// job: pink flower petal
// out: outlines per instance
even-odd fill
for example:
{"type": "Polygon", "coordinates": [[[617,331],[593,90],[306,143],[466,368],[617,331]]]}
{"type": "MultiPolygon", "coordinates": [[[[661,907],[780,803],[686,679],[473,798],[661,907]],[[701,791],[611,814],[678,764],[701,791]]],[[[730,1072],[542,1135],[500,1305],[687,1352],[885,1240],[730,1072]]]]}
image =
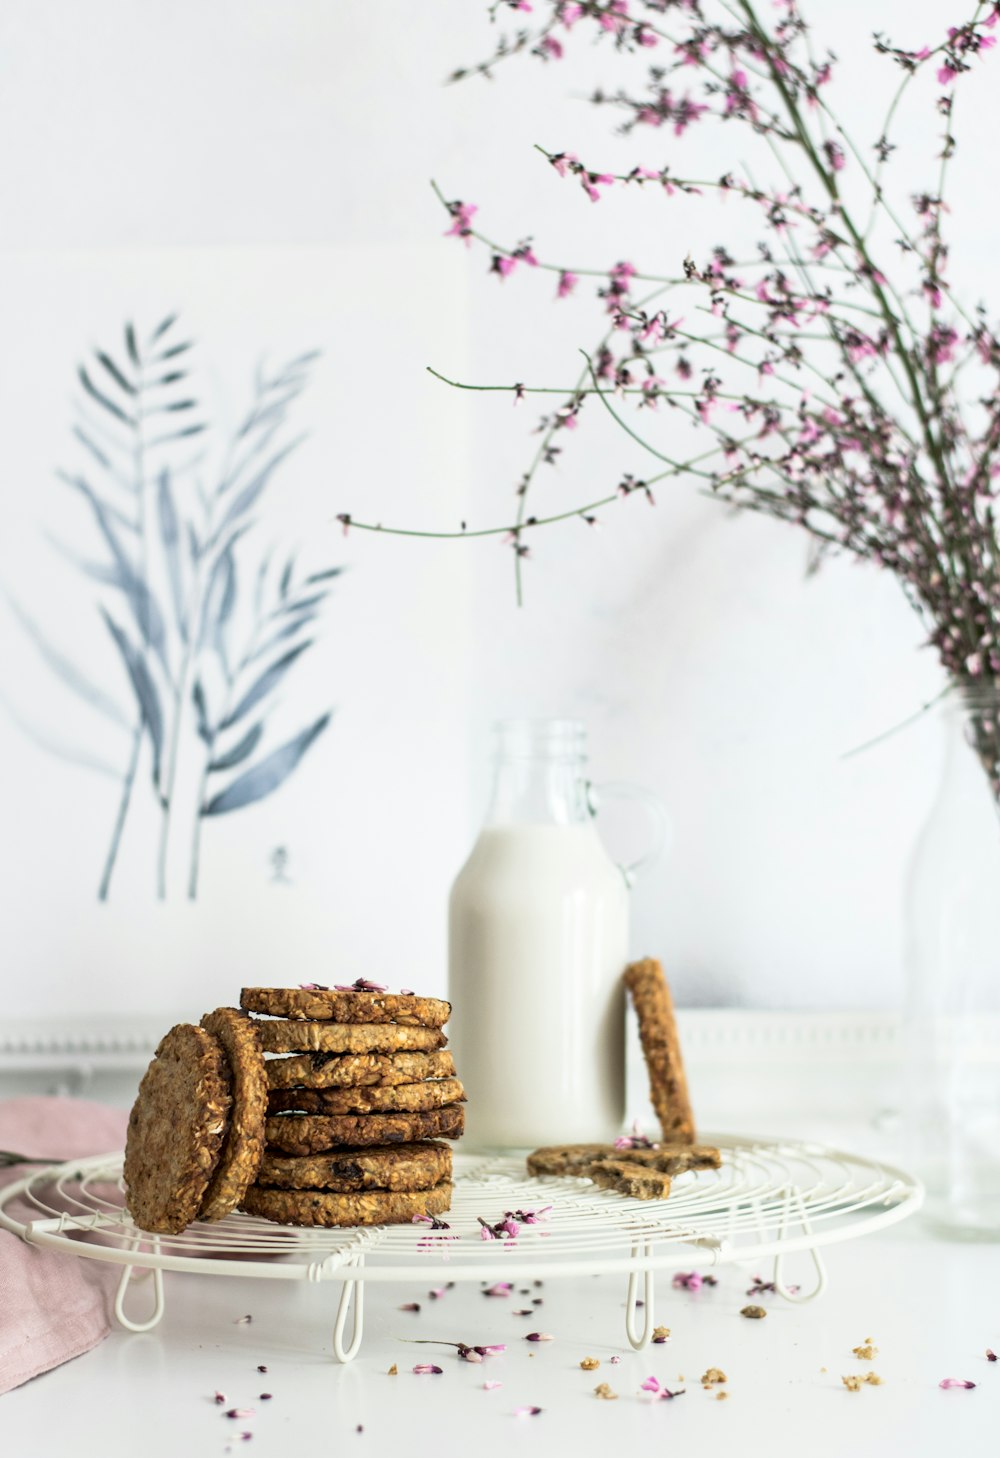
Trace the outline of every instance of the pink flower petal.
{"type": "Polygon", "coordinates": [[[968,1380],[951,1377],[940,1380],[938,1386],[943,1389],[959,1388],[964,1389],[971,1389],[975,1388],[976,1384],[968,1380]]]}
{"type": "Polygon", "coordinates": [[[489,1380],[482,1383],[483,1390],[491,1391],[502,1387],[502,1382],[495,1380],[489,1380]]]}
{"type": "Polygon", "coordinates": [[[514,1409],[514,1416],[519,1417],[527,1415],[539,1415],[542,1411],[541,1407],[537,1406],[522,1406],[514,1409]]]}
{"type": "Polygon", "coordinates": [[[525,1340],[535,1343],[552,1341],[554,1339],[551,1334],[534,1332],[527,1335],[525,1340]]]}
{"type": "Polygon", "coordinates": [[[437,1365],[426,1363],[416,1364],[412,1369],[412,1372],[417,1375],[433,1374],[438,1375],[443,1374],[443,1369],[437,1365]]]}
{"type": "Polygon", "coordinates": [[[483,1294],[492,1297],[508,1297],[513,1288],[512,1283],[504,1281],[499,1281],[484,1290],[483,1294]]]}

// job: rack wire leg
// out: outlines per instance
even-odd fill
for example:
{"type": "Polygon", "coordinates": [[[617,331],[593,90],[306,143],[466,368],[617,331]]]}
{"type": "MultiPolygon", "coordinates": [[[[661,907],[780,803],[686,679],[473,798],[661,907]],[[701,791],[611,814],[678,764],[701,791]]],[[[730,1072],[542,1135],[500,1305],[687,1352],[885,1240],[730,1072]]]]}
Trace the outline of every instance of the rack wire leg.
{"type": "MultiPolygon", "coordinates": [[[[654,1272],[648,1267],[642,1272],[643,1280],[643,1321],[641,1333],[637,1329],[637,1295],[640,1271],[633,1270],[629,1274],[626,1301],[626,1313],[625,1322],[627,1339],[634,1350],[643,1350],[650,1344],[655,1324],[655,1314],[654,1309],[655,1293],[654,1272]]],[[[640,1249],[643,1256],[649,1256],[649,1245],[644,1243],[640,1249]]],[[[632,1246],[632,1255],[635,1259],[639,1253],[639,1247],[632,1246]]]]}
{"type": "Polygon", "coordinates": [[[339,1362],[346,1363],[354,1359],[361,1347],[364,1325],[364,1280],[350,1280],[343,1282],[333,1336],[333,1352],[339,1362]],[[349,1345],[344,1345],[344,1336],[348,1318],[353,1304],[353,1315],[351,1335],[349,1345]]]}
{"type": "MultiPolygon", "coordinates": [[[[815,1299],[825,1291],[828,1280],[827,1268],[820,1252],[814,1245],[807,1249],[816,1273],[816,1284],[810,1291],[803,1291],[790,1288],[783,1280],[782,1273],[784,1254],[780,1249],[774,1258],[772,1278],[776,1292],[791,1303],[802,1304],[815,1299]]],[[[789,1189],[786,1195],[781,1226],[779,1232],[779,1242],[784,1239],[788,1228],[793,1204],[797,1213],[796,1221],[806,1234],[812,1234],[812,1227],[805,1210],[801,1194],[798,1190],[789,1189]]]]}
{"type": "MultiPolygon", "coordinates": [[[[117,1322],[125,1329],[134,1332],[146,1332],[157,1326],[162,1319],[165,1310],[163,1272],[159,1266],[135,1276],[136,1266],[130,1264],[124,1268],[117,1287],[113,1310],[117,1322]],[[154,1298],[152,1312],[146,1320],[135,1321],[125,1313],[124,1303],[129,1286],[148,1279],[152,1275],[154,1298]]],[[[159,1236],[152,1236],[151,1241],[152,1252],[158,1253],[160,1248],[159,1236]]],[[[142,1238],[137,1236],[130,1247],[136,1251],[142,1238]]]]}

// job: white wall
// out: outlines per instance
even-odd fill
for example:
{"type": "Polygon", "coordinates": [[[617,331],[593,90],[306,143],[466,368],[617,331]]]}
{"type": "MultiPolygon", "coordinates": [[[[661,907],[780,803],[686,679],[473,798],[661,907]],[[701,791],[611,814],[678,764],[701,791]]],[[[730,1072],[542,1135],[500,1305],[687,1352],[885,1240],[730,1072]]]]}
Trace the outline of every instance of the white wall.
{"type": "MultiPolygon", "coordinates": [[[[574,523],[535,540],[524,609],[513,606],[510,554],[495,543],[431,546],[355,535],[330,547],[353,566],[340,610],[352,644],[339,686],[356,727],[341,740],[349,763],[331,752],[312,790],[330,828],[323,874],[335,879],[340,912],[306,948],[300,929],[263,947],[254,974],[294,982],[300,958],[347,976],[384,970],[391,981],[443,987],[443,906],[448,884],[481,810],[482,776],[468,771],[461,749],[482,755],[486,722],[498,712],[581,714],[593,729],[595,777],[633,779],[659,790],[673,814],[675,850],[635,894],[636,948],[662,955],[685,1002],[798,1007],[891,1006],[901,990],[899,909],[904,860],[934,788],[937,742],[929,721],[856,760],[842,754],[910,713],[940,685],[918,627],[891,581],[841,561],[805,582],[806,544],[789,528],[758,520],[731,521],[684,482],[663,493],[654,514],[637,499],[606,513],[600,533],[574,523]],[[394,634],[391,623],[412,621],[414,594],[422,594],[424,631],[394,634]],[[283,944],[296,966],[278,965],[283,944]]],[[[326,445],[333,511],[423,527],[505,520],[530,447],[535,407],[441,391],[434,434],[421,444],[412,474],[392,428],[392,395],[426,391],[423,362],[485,382],[570,380],[596,321],[584,302],[550,305],[551,278],[487,278],[484,255],[439,237],[447,226],[427,183],[479,203],[482,226],[507,241],[533,232],[541,255],[601,267],[624,255],[672,264],[733,225],[732,217],[629,196],[594,208],[530,150],[534,141],[611,163],[639,156],[577,98],[608,68],[592,54],[541,75],[534,62],[505,66],[494,84],[440,85],[452,66],[487,54],[492,35],[475,0],[413,5],[400,0],[90,0],[6,0],[0,19],[0,243],[4,249],[161,249],[175,245],[328,245],[348,249],[439,247],[443,264],[410,262],[413,298],[440,300],[443,319],[468,296],[466,330],[449,325],[401,345],[385,329],[384,366],[363,379],[326,445]]],[[[975,297],[996,252],[998,227],[982,157],[996,125],[995,57],[963,85],[955,123],[964,140],[952,177],[955,272],[975,297]]],[[[867,36],[876,27],[917,48],[955,19],[929,0],[812,5],[835,50],[862,66],[845,99],[852,126],[878,134],[866,100],[889,69],[866,58],[867,36]]],[[[594,497],[643,459],[609,431],[594,430],[568,450],[535,503],[539,509],[594,497]]],[[[89,965],[88,997],[171,1002],[169,988],[138,992],[131,965],[151,924],[111,938],[126,953],[89,965]]],[[[728,133],[696,141],[693,156],[716,173],[733,164],[728,133]]],[[[936,130],[913,126],[899,175],[919,177],[914,155],[936,130]]],[[[39,927],[46,923],[45,867],[32,866],[39,927]]],[[[387,298],[399,296],[398,254],[383,253],[387,298]]],[[[223,956],[233,909],[220,911],[211,936],[223,956]]],[[[7,922],[17,911],[8,818],[7,922]]],[[[72,962],[73,935],[49,941],[38,943],[72,962]]],[[[197,949],[200,932],[190,927],[174,950],[197,949]]],[[[3,356],[17,368],[8,324],[3,356]]],[[[26,1010],[34,1011],[37,989],[21,990],[26,1010]]],[[[643,159],[662,162],[664,141],[643,159]]],[[[20,514],[4,530],[27,530],[20,514]]]]}

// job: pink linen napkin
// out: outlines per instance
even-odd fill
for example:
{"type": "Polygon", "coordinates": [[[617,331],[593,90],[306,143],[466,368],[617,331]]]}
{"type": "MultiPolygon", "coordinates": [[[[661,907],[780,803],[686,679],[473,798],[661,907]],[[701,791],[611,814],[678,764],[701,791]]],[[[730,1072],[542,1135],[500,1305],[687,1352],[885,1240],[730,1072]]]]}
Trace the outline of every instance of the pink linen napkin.
{"type": "MultiPolygon", "coordinates": [[[[27,1244],[7,1230],[0,1230],[0,1395],[94,1347],[108,1334],[114,1289],[121,1273],[118,1267],[27,1244]]],[[[109,1152],[124,1147],[128,1112],[87,1101],[67,1098],[24,1097],[0,1102],[0,1149],[59,1160],[109,1152]]],[[[0,1170],[0,1185],[23,1179],[31,1167],[17,1166],[0,1170]]],[[[9,1210],[15,1219],[31,1219],[31,1208],[17,1200],[9,1210]]]]}

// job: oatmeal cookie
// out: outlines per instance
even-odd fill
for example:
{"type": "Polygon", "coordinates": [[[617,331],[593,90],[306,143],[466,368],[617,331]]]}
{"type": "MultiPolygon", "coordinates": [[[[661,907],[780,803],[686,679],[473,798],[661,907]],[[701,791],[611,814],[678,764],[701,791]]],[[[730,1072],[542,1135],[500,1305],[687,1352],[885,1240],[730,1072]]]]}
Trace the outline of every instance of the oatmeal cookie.
{"type": "Polygon", "coordinates": [[[200,1025],[220,1043],[230,1063],[232,1100],[229,1125],[218,1164],[211,1178],[199,1210],[199,1218],[208,1221],[219,1221],[235,1209],[245,1190],[254,1180],[264,1149],[264,1125],[268,1098],[266,1073],[255,1025],[248,1015],[236,1009],[223,1007],[202,1017],[200,1025]]]}
{"type": "Polygon", "coordinates": [[[587,1166],[604,1157],[617,1157],[618,1151],[611,1145],[595,1143],[542,1147],[529,1154],[526,1161],[528,1173],[535,1176],[554,1175],[582,1175],[587,1166]]]}
{"type": "Polygon", "coordinates": [[[439,1215],[450,1208],[453,1186],[446,1181],[429,1190],[413,1192],[374,1190],[361,1193],[338,1194],[321,1191],[301,1191],[266,1189],[254,1185],[246,1193],[240,1207],[247,1213],[285,1224],[329,1227],[410,1223],[416,1215],[439,1215]]]}
{"type": "Polygon", "coordinates": [[[178,1234],[195,1218],[219,1158],[230,1112],[230,1070],[222,1045],[207,1030],[188,1024],[178,1024],[163,1037],[142,1080],[129,1118],[124,1167],[127,1206],[137,1226],[149,1232],[178,1234]]]}
{"type": "Polygon", "coordinates": [[[427,1141],[380,1148],[356,1148],[323,1154],[294,1157],[266,1152],[257,1176],[257,1186],[296,1190],[309,1189],[346,1193],[371,1189],[413,1191],[428,1189],[452,1177],[452,1151],[446,1144],[427,1141]]]}
{"type": "Polygon", "coordinates": [[[283,1089],[300,1086],[311,1089],[350,1088],[417,1083],[429,1080],[454,1077],[456,1072],[452,1054],[446,1050],[426,1053],[419,1052],[338,1054],[331,1052],[315,1052],[268,1059],[266,1065],[269,1089],[283,1089]]]}
{"type": "Polygon", "coordinates": [[[689,1098],[670,991],[660,963],[651,957],[627,966],[623,975],[638,1017],[640,1038],[649,1076],[651,1099],[660,1122],[665,1140],[680,1144],[694,1144],[695,1126],[689,1098]]]}
{"type": "Polygon", "coordinates": [[[300,1111],[321,1114],[424,1111],[465,1100],[464,1087],[456,1077],[429,1082],[372,1087],[313,1090],[296,1088],[271,1092],[268,1101],[268,1114],[286,1111],[300,1111]]]}
{"type": "Polygon", "coordinates": [[[613,1190],[619,1194],[640,1200],[664,1199],[670,1194],[671,1182],[670,1176],[623,1159],[615,1161],[608,1160],[595,1163],[587,1167],[585,1173],[600,1188],[613,1190]]]}
{"type": "Polygon", "coordinates": [[[464,1109],[459,1103],[433,1110],[408,1113],[376,1113],[353,1115],[277,1114],[266,1119],[266,1139],[269,1149],[295,1155],[318,1153],[341,1146],[365,1146],[403,1143],[429,1138],[459,1138],[464,1130],[464,1109]]]}
{"type": "Polygon", "coordinates": [[[400,1024],[340,1024],[329,1022],[276,1020],[256,1022],[263,1050],[268,1052],[281,1053],[305,1051],[325,1051],[337,1053],[393,1053],[401,1050],[418,1051],[431,1051],[444,1046],[448,1039],[439,1029],[400,1024]]]}
{"type": "Polygon", "coordinates": [[[343,991],[321,988],[243,988],[240,999],[241,1007],[251,1012],[295,1020],[331,1021],[342,1024],[382,1024],[387,1023],[439,1027],[448,1020],[451,1008],[447,1001],[410,994],[397,994],[367,991],[343,991]]]}

